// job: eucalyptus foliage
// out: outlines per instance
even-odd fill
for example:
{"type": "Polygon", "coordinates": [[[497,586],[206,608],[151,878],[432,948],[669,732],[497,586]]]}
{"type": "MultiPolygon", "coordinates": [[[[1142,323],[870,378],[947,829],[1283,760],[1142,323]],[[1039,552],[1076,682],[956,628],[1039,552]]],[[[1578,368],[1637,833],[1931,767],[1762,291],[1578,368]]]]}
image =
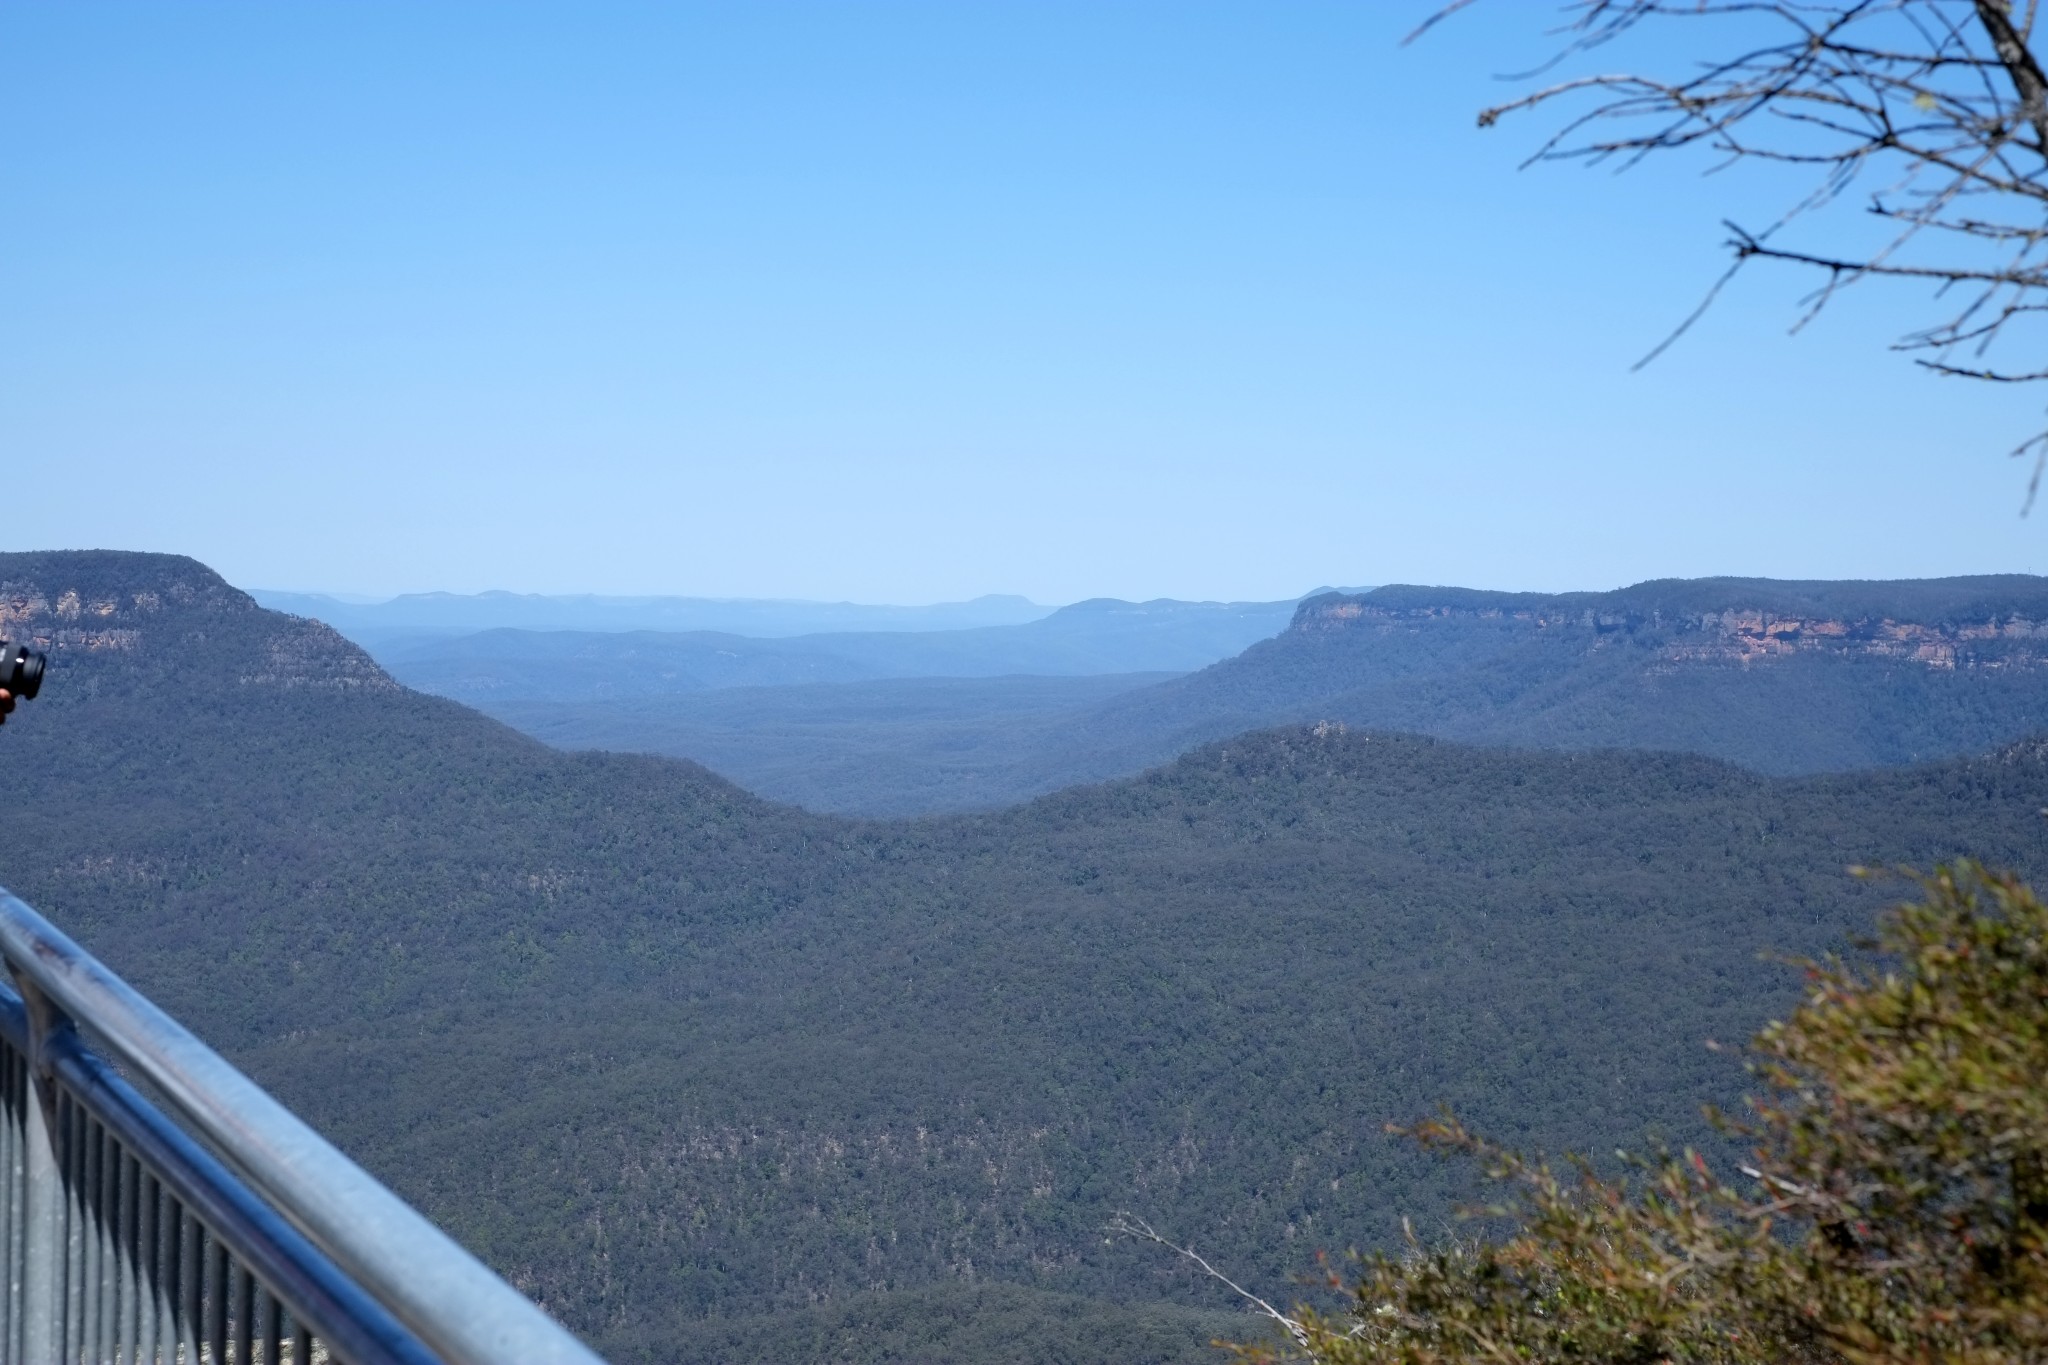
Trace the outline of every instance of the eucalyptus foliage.
{"type": "MultiPolygon", "coordinates": [[[[1327,1364],[1469,1362],[1661,1361],[1713,1363],[1939,1361],[2000,1365],[2048,1356],[2048,943],[2048,907],[2018,879],[1964,862],[1922,879],[1925,896],[1883,920],[1880,964],[1810,960],[1806,995],[1797,1010],[1756,1037],[1753,1073],[1762,1086],[1745,1119],[1719,1121],[1753,1145],[1736,1181],[1717,1175],[1700,1152],[1662,1153],[1613,1178],[1579,1158],[1561,1168],[1488,1143],[1450,1116],[1409,1130],[1425,1144],[1480,1160],[1503,1198],[1473,1213],[1508,1224],[1506,1235],[1365,1260],[1343,1314],[1295,1316],[1296,1354],[1327,1364]]],[[[1274,1360],[1271,1347],[1250,1347],[1246,1358],[1274,1360]]]]}

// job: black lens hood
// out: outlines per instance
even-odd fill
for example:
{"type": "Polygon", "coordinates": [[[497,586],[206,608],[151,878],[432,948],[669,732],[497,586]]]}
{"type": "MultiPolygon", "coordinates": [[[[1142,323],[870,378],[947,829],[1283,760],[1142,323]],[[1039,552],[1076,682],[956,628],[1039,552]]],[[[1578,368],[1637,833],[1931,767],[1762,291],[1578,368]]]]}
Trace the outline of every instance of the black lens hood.
{"type": "Polygon", "coordinates": [[[46,664],[45,655],[0,638],[0,687],[19,699],[33,699],[38,695],[46,664]]]}

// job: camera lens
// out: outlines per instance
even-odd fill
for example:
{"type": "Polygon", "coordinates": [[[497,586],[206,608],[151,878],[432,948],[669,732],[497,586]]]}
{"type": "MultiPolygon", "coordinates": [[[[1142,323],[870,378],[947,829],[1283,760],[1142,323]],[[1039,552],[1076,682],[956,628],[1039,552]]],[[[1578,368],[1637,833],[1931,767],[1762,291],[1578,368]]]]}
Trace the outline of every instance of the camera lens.
{"type": "Polygon", "coordinates": [[[4,640],[0,640],[0,689],[5,689],[19,699],[32,699],[36,697],[42,680],[46,661],[44,655],[4,640]]]}

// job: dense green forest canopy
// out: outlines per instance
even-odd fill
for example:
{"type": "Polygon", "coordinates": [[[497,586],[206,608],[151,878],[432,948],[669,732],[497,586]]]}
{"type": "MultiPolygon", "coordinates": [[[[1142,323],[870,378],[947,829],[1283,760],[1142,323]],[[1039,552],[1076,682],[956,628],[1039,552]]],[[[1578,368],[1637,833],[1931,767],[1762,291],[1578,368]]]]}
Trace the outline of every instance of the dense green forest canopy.
{"type": "Polygon", "coordinates": [[[1453,1176],[1384,1139],[1379,1126],[1448,1101],[1510,1142],[1605,1150],[1648,1129],[1692,1136],[1697,1099],[1734,1090],[1735,1064],[1702,1043],[1747,1036],[1793,989],[1758,953],[1826,949],[1865,926],[1889,892],[1844,876],[1845,865],[1972,855],[2026,869],[2043,867],[2048,751],[2039,743],[1897,771],[1775,780],[1694,755],[1490,749],[1315,723],[1232,737],[1138,777],[990,813],[889,823],[829,818],[765,803],[688,762],[554,751],[455,704],[402,690],[326,627],[265,612],[190,560],[83,554],[0,557],[0,612],[54,647],[46,692],[0,734],[0,764],[19,800],[0,829],[0,876],[607,1351],[650,1361],[737,1328],[797,1344],[867,1314],[925,1342],[949,1338],[965,1295],[1003,1284],[1016,1321],[1125,1313],[1103,1341],[1201,1340],[1221,1305],[1175,1268],[1101,1236],[1112,1212],[1131,1207],[1275,1287],[1325,1248],[1383,1242],[1405,1212],[1429,1226],[1454,1196],[1453,1176]]]}

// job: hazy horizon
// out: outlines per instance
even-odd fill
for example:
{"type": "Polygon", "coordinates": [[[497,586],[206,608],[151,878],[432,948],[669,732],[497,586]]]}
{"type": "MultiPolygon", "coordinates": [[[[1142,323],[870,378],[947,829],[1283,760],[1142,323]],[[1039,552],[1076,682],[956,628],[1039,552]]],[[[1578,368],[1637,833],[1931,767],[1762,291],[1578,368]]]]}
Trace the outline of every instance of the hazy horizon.
{"type": "Polygon", "coordinates": [[[1146,599],[1117,598],[1103,592],[1060,602],[1043,602],[1022,593],[992,591],[944,600],[879,602],[846,596],[792,597],[741,594],[715,595],[686,592],[602,592],[574,591],[531,593],[489,587],[472,592],[457,592],[436,588],[417,589],[382,595],[320,589],[235,584],[249,593],[283,596],[324,597],[349,606],[380,606],[403,598],[436,596],[475,597],[502,596],[570,599],[587,598],[624,601],[674,599],[710,602],[809,605],[851,605],[885,607],[921,607],[963,605],[995,601],[1013,601],[1030,606],[1053,610],[1087,601],[1110,600],[1135,601],[1165,600],[1187,602],[1269,602],[1297,600],[1321,591],[1355,592],[1368,590],[1360,585],[1318,585],[1303,592],[1272,597],[1196,598],[1172,594],[1146,599]]]}
{"type": "MultiPolygon", "coordinates": [[[[942,5],[886,0],[872,5],[121,7],[14,6],[0,13],[0,245],[12,284],[0,331],[0,439],[12,453],[0,549],[65,543],[183,551],[246,583],[323,583],[366,596],[432,588],[937,603],[1003,590],[1038,600],[1277,600],[1320,582],[1401,580],[1551,591],[1733,572],[1795,578],[1909,577],[2048,569],[2040,518],[2021,519],[2028,468],[2003,454],[2039,426],[2035,396],[1924,377],[1884,348],[1925,306],[1914,290],[1852,290],[1794,338],[1806,278],[1749,270],[1682,341],[1640,374],[1629,371],[1724,270],[1722,219],[1769,220],[1798,179],[1671,158],[1619,177],[1554,166],[1516,173],[1548,125],[1473,120],[1551,49],[1549,9],[1478,6],[1405,48],[1399,39],[1435,5],[942,5]]],[[[1601,61],[1678,61],[1633,39],[1602,49],[1601,61]]],[[[1822,216],[1852,234],[1862,215],[1847,202],[1822,216]]]]}
{"type": "MultiPolygon", "coordinates": [[[[1157,601],[1237,603],[1297,601],[1320,592],[1363,593],[1379,586],[1441,587],[1504,592],[1529,592],[1557,595],[1619,591],[1654,579],[1639,578],[1597,587],[1498,588],[1478,583],[1428,583],[1394,578],[1384,585],[1327,584],[1273,597],[1195,597],[1168,592],[1151,598],[1120,598],[1108,593],[1096,593],[1061,602],[1044,602],[1025,594],[994,590],[965,597],[924,601],[880,601],[843,596],[805,597],[774,597],[762,595],[714,595],[686,592],[527,592],[490,588],[461,593],[432,587],[380,595],[302,588],[235,584],[243,590],[258,595],[325,597],[344,605],[366,607],[384,605],[403,598],[436,596],[467,597],[503,596],[560,599],[590,598],[621,601],[676,599],[719,603],[912,608],[965,605],[993,601],[1014,601],[1051,611],[1089,601],[1157,601]]],[[[1778,581],[1919,581],[1930,578],[1984,576],[1982,575],[1928,575],[1894,580],[1845,578],[1778,581]]],[[[1683,576],[1696,578],[1775,579],[1779,576],[1752,574],[1705,574],[1683,576]]]]}

